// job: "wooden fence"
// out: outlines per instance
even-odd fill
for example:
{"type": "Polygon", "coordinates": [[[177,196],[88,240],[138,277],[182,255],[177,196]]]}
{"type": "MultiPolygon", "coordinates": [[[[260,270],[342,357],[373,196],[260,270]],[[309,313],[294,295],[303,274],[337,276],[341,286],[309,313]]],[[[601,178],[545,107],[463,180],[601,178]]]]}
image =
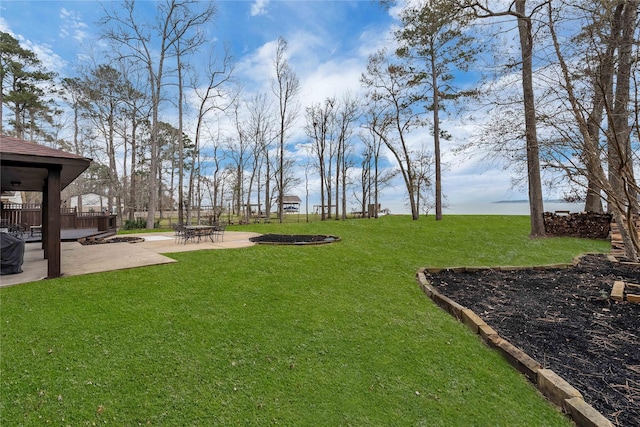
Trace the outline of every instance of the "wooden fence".
{"type": "MultiPolygon", "coordinates": [[[[100,212],[78,212],[76,208],[61,208],[61,229],[96,229],[99,231],[115,230],[117,228],[116,215],[105,214],[100,212]]],[[[31,226],[38,226],[42,225],[42,213],[40,204],[32,204],[2,203],[0,211],[0,219],[3,224],[20,224],[28,229],[31,226]]]]}

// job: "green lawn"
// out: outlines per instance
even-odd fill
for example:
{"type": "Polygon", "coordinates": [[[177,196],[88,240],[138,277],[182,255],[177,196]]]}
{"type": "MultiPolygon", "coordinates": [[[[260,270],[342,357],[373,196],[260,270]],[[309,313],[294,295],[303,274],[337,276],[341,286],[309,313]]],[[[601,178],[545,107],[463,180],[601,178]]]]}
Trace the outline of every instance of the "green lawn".
{"type": "Polygon", "coordinates": [[[244,249],[187,252],[171,255],[179,261],[174,264],[51,280],[0,289],[1,355],[0,425],[202,425],[335,425],[514,426],[568,426],[572,424],[538,394],[528,382],[493,351],[424,296],[415,282],[415,271],[422,266],[487,265],[525,265],[566,262],[582,252],[608,251],[608,242],[573,239],[528,239],[528,217],[502,216],[447,216],[441,223],[425,217],[416,222],[407,217],[385,217],[379,219],[243,226],[242,230],[304,234],[335,234],[344,239],[338,244],[302,247],[262,245],[244,249]]]}

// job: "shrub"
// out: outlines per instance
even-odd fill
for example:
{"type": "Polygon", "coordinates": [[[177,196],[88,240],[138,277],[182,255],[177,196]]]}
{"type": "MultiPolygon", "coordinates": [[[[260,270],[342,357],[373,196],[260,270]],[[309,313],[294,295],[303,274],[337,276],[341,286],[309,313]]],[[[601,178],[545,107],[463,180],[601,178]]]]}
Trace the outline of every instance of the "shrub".
{"type": "MultiPolygon", "coordinates": [[[[125,230],[142,229],[146,229],[146,219],[142,218],[137,218],[134,220],[125,220],[123,225],[123,229],[125,230]]],[[[159,228],[159,222],[157,219],[154,223],[154,228],[159,228]]]]}

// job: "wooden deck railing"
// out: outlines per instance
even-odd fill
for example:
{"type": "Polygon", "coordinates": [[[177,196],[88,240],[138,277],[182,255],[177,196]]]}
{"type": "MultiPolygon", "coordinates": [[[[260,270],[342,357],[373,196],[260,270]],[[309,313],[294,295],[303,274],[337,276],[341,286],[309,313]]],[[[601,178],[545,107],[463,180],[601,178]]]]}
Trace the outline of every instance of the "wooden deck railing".
{"type": "MultiPolygon", "coordinates": [[[[71,229],[94,228],[100,231],[116,230],[117,226],[116,215],[99,212],[78,212],[76,208],[61,208],[61,229],[71,229]]],[[[42,225],[42,212],[39,204],[30,204],[2,203],[0,211],[0,218],[3,224],[20,224],[26,227],[42,225]]]]}

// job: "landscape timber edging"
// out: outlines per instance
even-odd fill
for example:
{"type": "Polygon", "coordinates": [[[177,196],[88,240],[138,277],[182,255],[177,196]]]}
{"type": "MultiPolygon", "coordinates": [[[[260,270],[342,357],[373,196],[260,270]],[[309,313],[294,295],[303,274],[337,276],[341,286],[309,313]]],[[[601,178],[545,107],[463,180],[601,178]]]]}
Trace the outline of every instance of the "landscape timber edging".
{"type": "MultiPolygon", "coordinates": [[[[431,273],[437,273],[443,271],[476,271],[483,269],[503,270],[505,267],[471,267],[431,268],[423,267],[417,271],[416,278],[420,287],[426,295],[445,311],[467,326],[474,333],[480,336],[487,346],[498,351],[510,364],[527,377],[548,400],[567,414],[575,423],[577,427],[613,427],[613,423],[589,404],[584,401],[582,394],[561,377],[551,370],[547,369],[520,349],[504,339],[479,316],[471,310],[443,295],[433,286],[427,277],[431,273]]],[[[532,267],[536,269],[546,269],[569,268],[579,262],[580,257],[576,257],[571,264],[558,264],[532,267]]],[[[519,270],[524,267],[512,267],[519,270]]]]}
{"type": "MultiPolygon", "coordinates": [[[[635,289],[639,289],[638,292],[640,292],[640,285],[632,283],[628,283],[622,282],[622,290],[620,295],[621,299],[618,300],[625,300],[630,303],[636,304],[640,304],[640,294],[630,293],[624,293],[625,286],[631,287],[635,289]]],[[[623,265],[640,265],[640,263],[632,262],[621,261],[612,254],[608,254],[607,259],[611,262],[615,263],[619,263],[623,265]]],[[[610,297],[615,300],[619,298],[615,298],[616,284],[618,282],[614,282],[613,288],[610,297]]]]}

